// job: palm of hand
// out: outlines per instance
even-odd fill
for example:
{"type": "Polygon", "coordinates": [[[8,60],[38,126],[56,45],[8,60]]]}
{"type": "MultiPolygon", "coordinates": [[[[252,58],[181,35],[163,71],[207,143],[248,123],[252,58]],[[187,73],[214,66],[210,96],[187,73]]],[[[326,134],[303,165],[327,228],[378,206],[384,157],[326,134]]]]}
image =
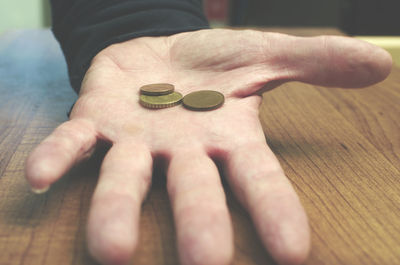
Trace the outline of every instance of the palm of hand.
{"type": "Polygon", "coordinates": [[[81,95],[70,117],[95,120],[99,125],[97,131],[106,139],[114,143],[127,138],[140,142],[147,146],[153,154],[166,154],[175,149],[188,148],[192,149],[194,145],[204,145],[207,150],[214,149],[226,149],[235,142],[247,142],[252,139],[264,141],[264,136],[259,125],[258,116],[259,96],[241,97],[234,94],[239,89],[250,85],[254,86],[254,81],[244,77],[244,71],[238,73],[222,69],[221,65],[225,63],[225,68],[234,68],[234,61],[226,62],[207,54],[211,47],[205,47],[201,50],[197,49],[199,57],[193,56],[193,49],[180,48],[179,37],[175,41],[168,38],[144,38],[134,41],[116,45],[98,55],[84,82],[81,95]],[[175,85],[177,91],[184,95],[196,90],[207,89],[217,90],[225,94],[226,100],[223,108],[214,111],[198,112],[190,111],[180,106],[158,110],[145,109],[138,104],[139,89],[143,84],[167,82],[175,85]],[[171,54],[176,50],[178,54],[171,54]]]}
{"type": "Polygon", "coordinates": [[[224,166],[229,182],[239,199],[249,211],[265,245],[277,262],[294,264],[304,261],[309,249],[309,235],[306,217],[298,199],[272,153],[267,147],[258,118],[259,95],[254,94],[263,89],[271,89],[282,81],[299,80],[323,85],[364,86],[381,79],[387,74],[389,61],[386,54],[365,44],[357,43],[357,47],[352,48],[354,41],[337,38],[309,40],[250,31],[206,30],[197,32],[180,34],[169,37],[142,38],[111,46],[97,55],[83,82],[80,96],[71,114],[71,121],[60,126],[31,156],[27,166],[27,175],[33,186],[40,188],[50,185],[75,163],[89,154],[99,138],[114,144],[103,163],[98,185],[93,198],[88,227],[89,248],[95,257],[104,263],[119,263],[128,260],[137,242],[140,204],[149,186],[153,157],[162,156],[168,163],[168,191],[171,198],[177,230],[177,237],[181,260],[185,264],[227,264],[232,256],[232,231],[218,172],[212,159],[218,159],[224,166]],[[183,94],[202,89],[210,89],[222,92],[226,98],[224,106],[217,110],[205,112],[188,111],[181,106],[159,110],[145,109],[138,104],[138,90],[143,84],[170,82],[183,94]],[[355,51],[348,60],[339,53],[344,47],[349,51],[355,51]],[[60,166],[49,172],[46,168],[46,160],[60,166]],[[370,59],[365,60],[368,51],[370,59]],[[45,157],[46,152],[53,157],[45,157]]]}

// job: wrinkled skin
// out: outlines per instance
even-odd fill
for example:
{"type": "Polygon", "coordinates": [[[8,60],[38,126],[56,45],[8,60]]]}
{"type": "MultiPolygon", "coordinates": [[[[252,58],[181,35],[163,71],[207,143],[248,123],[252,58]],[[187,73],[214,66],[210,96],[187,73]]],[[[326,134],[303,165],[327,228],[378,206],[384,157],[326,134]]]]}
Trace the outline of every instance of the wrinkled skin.
{"type": "Polygon", "coordinates": [[[100,52],[94,59],[84,79],[79,98],[72,111],[70,120],[61,125],[32,152],[27,161],[26,170],[27,179],[34,189],[43,189],[55,182],[75,164],[91,155],[98,140],[110,142],[112,146],[103,162],[97,187],[93,196],[88,223],[88,241],[90,253],[103,264],[124,264],[130,259],[137,245],[140,207],[151,182],[153,158],[161,156],[167,161],[167,185],[177,230],[177,242],[182,264],[199,264],[216,265],[229,264],[233,254],[232,227],[219,174],[215,163],[216,159],[222,163],[228,182],[239,200],[248,211],[265,246],[275,260],[281,264],[300,264],[306,260],[310,247],[310,236],[306,215],[294,191],[274,155],[267,145],[258,117],[260,93],[271,89],[286,81],[296,80],[323,86],[352,87],[367,86],[384,79],[391,70],[391,58],[384,50],[356,40],[342,37],[326,37],[302,38],[273,33],[265,33],[254,31],[203,30],[178,34],[168,37],[144,37],[113,45],[100,52]],[[180,106],[159,110],[148,110],[138,104],[139,89],[142,85],[160,82],[172,83],[181,94],[203,89],[222,91],[226,98],[224,106],[217,110],[205,112],[190,111],[180,106]]]}

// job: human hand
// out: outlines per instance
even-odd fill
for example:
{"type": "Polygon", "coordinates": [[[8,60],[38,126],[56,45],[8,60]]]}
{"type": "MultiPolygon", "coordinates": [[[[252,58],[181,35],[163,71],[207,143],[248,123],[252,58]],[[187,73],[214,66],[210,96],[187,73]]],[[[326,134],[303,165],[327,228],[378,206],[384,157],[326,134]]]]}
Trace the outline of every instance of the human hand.
{"type": "Polygon", "coordinates": [[[363,87],[384,79],[391,70],[391,58],[387,53],[377,47],[349,38],[331,37],[300,38],[274,33],[264,33],[256,31],[202,30],[165,37],[145,37],[110,46],[95,57],[84,79],[78,100],[71,113],[70,120],[61,125],[32,152],[26,163],[26,177],[34,189],[43,189],[55,182],[75,164],[89,156],[99,140],[110,142],[112,146],[103,161],[97,186],[92,201],[88,223],[88,243],[91,254],[100,262],[106,264],[125,264],[130,258],[138,243],[140,207],[151,182],[153,159],[161,156],[167,163],[167,185],[177,230],[177,241],[181,263],[186,264],[229,264],[233,254],[232,227],[218,171],[214,161],[218,160],[223,166],[227,180],[237,197],[250,214],[261,239],[271,255],[279,264],[300,264],[306,259],[310,246],[310,235],[306,216],[298,198],[275,157],[266,144],[265,137],[258,118],[258,108],[261,101],[259,94],[287,81],[296,80],[319,85],[343,87],[363,87]],[[209,89],[220,91],[226,96],[225,104],[220,109],[206,112],[194,112],[180,106],[159,110],[147,110],[138,104],[139,89],[143,84],[169,82],[184,95],[196,90],[209,89]]]}

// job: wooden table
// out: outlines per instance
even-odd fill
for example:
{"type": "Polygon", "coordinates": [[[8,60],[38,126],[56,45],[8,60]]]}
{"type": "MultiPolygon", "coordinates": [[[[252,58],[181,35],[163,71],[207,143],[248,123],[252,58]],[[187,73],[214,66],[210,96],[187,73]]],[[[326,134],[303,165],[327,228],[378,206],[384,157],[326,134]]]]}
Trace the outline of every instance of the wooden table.
{"type": "MultiPolygon", "coordinates": [[[[400,69],[393,69],[391,76],[384,82],[362,90],[345,90],[324,88],[293,82],[265,94],[260,118],[264,126],[267,141],[277,156],[299,195],[308,214],[312,231],[312,252],[306,264],[364,264],[400,264],[400,69]]],[[[3,35],[0,40],[0,265],[17,264],[59,265],[66,264],[97,264],[88,255],[85,239],[85,225],[91,196],[95,186],[100,163],[105,152],[99,152],[89,161],[75,168],[46,194],[38,195],[31,193],[24,177],[24,161],[30,151],[59,124],[67,119],[66,114],[76,97],[68,83],[65,64],[59,48],[48,30],[13,32],[3,35]]],[[[151,191],[143,206],[141,225],[140,246],[132,264],[178,264],[173,222],[163,174],[156,173],[151,191]]],[[[228,202],[233,220],[235,236],[235,264],[274,264],[263,249],[247,214],[226,187],[228,202]]],[[[291,33],[302,35],[312,35],[325,32],[319,30],[310,31],[292,28],[291,33]]]]}

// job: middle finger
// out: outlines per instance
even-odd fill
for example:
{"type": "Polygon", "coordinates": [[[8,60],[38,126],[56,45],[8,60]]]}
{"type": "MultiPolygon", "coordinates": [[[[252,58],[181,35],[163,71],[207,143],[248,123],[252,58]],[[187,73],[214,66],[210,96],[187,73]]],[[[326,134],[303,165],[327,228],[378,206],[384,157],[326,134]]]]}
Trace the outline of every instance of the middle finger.
{"type": "Polygon", "coordinates": [[[231,222],[226,203],[225,196],[217,167],[204,150],[199,150],[192,149],[188,150],[181,150],[172,156],[168,171],[168,191],[173,209],[177,233],[178,246],[181,262],[184,264],[204,264],[211,265],[216,264],[220,265],[227,264],[231,261],[233,254],[233,243],[231,222]]]}

